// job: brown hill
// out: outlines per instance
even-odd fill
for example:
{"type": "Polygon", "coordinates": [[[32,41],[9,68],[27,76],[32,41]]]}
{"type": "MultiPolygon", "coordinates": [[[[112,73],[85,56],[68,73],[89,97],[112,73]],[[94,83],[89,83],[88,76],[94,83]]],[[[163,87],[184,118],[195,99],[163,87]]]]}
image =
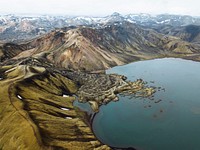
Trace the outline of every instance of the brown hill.
{"type": "Polygon", "coordinates": [[[73,28],[66,28],[60,29],[53,31],[46,35],[23,43],[15,44],[8,43],[1,46],[0,51],[0,58],[2,62],[7,60],[5,59],[17,59],[27,57],[33,57],[42,58],[47,60],[53,63],[59,67],[63,67],[73,69],[87,70],[89,71],[105,69],[116,65],[120,65],[131,62],[143,59],[148,59],[160,57],[172,56],[177,57],[181,57],[198,53],[200,49],[200,46],[183,41],[180,38],[169,36],[164,35],[151,30],[144,29],[134,24],[127,22],[117,22],[98,27],[87,27],[81,26],[73,28]]]}

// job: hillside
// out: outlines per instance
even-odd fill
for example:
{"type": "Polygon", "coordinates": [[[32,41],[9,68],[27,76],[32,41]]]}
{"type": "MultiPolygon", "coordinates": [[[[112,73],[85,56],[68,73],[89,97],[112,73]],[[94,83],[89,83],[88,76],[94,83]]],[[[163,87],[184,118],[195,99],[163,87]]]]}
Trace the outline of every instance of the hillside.
{"type": "Polygon", "coordinates": [[[178,27],[170,26],[162,26],[155,28],[154,29],[159,32],[164,34],[167,35],[175,36],[181,38],[183,40],[194,43],[200,44],[200,26],[194,25],[189,25],[185,26],[178,27]]]}
{"type": "Polygon", "coordinates": [[[109,23],[98,28],[81,26],[70,28],[64,28],[55,30],[45,35],[26,42],[16,44],[12,43],[8,43],[4,44],[0,47],[0,58],[2,62],[9,58],[16,59],[27,57],[33,57],[42,58],[49,61],[57,66],[71,69],[80,70],[85,70],[89,71],[105,69],[113,66],[120,65],[131,62],[143,59],[148,59],[160,57],[171,56],[180,57],[192,54],[199,52],[200,46],[183,41],[179,38],[165,35],[158,33],[152,30],[144,29],[137,25],[127,22],[117,22],[113,23],[109,23]]]}

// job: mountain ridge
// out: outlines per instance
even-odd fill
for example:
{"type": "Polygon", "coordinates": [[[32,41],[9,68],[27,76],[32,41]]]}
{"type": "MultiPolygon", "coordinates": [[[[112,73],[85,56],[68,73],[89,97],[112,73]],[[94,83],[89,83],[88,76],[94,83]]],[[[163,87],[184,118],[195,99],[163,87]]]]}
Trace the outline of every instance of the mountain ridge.
{"type": "Polygon", "coordinates": [[[8,42],[9,41],[22,41],[26,39],[31,39],[47,33],[54,29],[72,26],[77,26],[81,25],[86,26],[93,26],[97,27],[106,24],[110,22],[128,21],[129,22],[138,24],[145,27],[157,27],[161,25],[184,26],[192,24],[195,25],[200,25],[200,17],[195,17],[184,15],[172,15],[164,14],[158,15],[142,14],[134,14],[122,15],[118,13],[113,13],[113,14],[103,17],[78,16],[74,17],[66,16],[50,16],[46,15],[38,16],[27,16],[5,15],[0,15],[0,41],[8,42]]]}
{"type": "Polygon", "coordinates": [[[135,24],[126,21],[120,22],[108,23],[102,26],[97,28],[93,27],[81,26],[76,27],[68,28],[57,29],[49,33],[38,38],[33,39],[19,44],[13,44],[9,43],[3,44],[0,48],[0,58],[2,62],[6,60],[5,58],[16,59],[27,57],[35,57],[45,59],[58,66],[71,69],[80,70],[92,71],[106,69],[118,65],[122,65],[131,62],[140,60],[171,56],[177,57],[191,55],[199,53],[200,47],[199,45],[191,43],[184,41],[177,37],[169,36],[162,34],[150,29],[145,29],[135,24]]]}

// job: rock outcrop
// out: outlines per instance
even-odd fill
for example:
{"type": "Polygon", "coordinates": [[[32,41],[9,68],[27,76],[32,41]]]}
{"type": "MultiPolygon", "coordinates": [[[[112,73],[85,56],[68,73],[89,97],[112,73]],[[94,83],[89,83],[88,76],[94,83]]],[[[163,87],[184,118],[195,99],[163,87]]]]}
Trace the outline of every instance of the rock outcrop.
{"type": "Polygon", "coordinates": [[[98,112],[98,109],[101,105],[109,103],[111,101],[118,101],[118,98],[119,99],[117,94],[125,94],[134,96],[147,97],[152,96],[152,95],[155,91],[155,90],[152,86],[151,88],[146,86],[145,82],[141,79],[139,79],[133,82],[129,81],[127,81],[125,76],[114,74],[95,74],[72,71],[74,72],[64,71],[62,71],[62,74],[67,77],[71,79],[75,82],[80,85],[80,87],[76,93],[78,97],[79,102],[86,103],[84,102],[89,102],[94,112],[98,112]]]}

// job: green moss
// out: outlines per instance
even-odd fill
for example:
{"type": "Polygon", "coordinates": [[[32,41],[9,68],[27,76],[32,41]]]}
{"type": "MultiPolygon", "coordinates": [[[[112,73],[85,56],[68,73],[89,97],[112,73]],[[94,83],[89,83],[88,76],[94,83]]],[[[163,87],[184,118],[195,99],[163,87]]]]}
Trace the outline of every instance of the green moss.
{"type": "Polygon", "coordinates": [[[102,145],[95,137],[90,129],[86,114],[73,106],[74,97],[70,96],[72,94],[77,90],[76,84],[72,81],[58,74],[52,74],[45,71],[34,71],[43,68],[35,68],[29,69],[29,66],[8,66],[2,67],[5,73],[9,69],[11,70],[6,73],[6,78],[0,81],[0,111],[1,115],[0,134],[0,149],[5,150],[13,150],[17,149],[30,150],[65,149],[81,150],[98,149],[111,149],[105,145],[102,145]],[[70,97],[62,97],[63,92],[68,93],[70,97]],[[64,110],[60,108],[70,109],[68,110],[64,110]]]}

